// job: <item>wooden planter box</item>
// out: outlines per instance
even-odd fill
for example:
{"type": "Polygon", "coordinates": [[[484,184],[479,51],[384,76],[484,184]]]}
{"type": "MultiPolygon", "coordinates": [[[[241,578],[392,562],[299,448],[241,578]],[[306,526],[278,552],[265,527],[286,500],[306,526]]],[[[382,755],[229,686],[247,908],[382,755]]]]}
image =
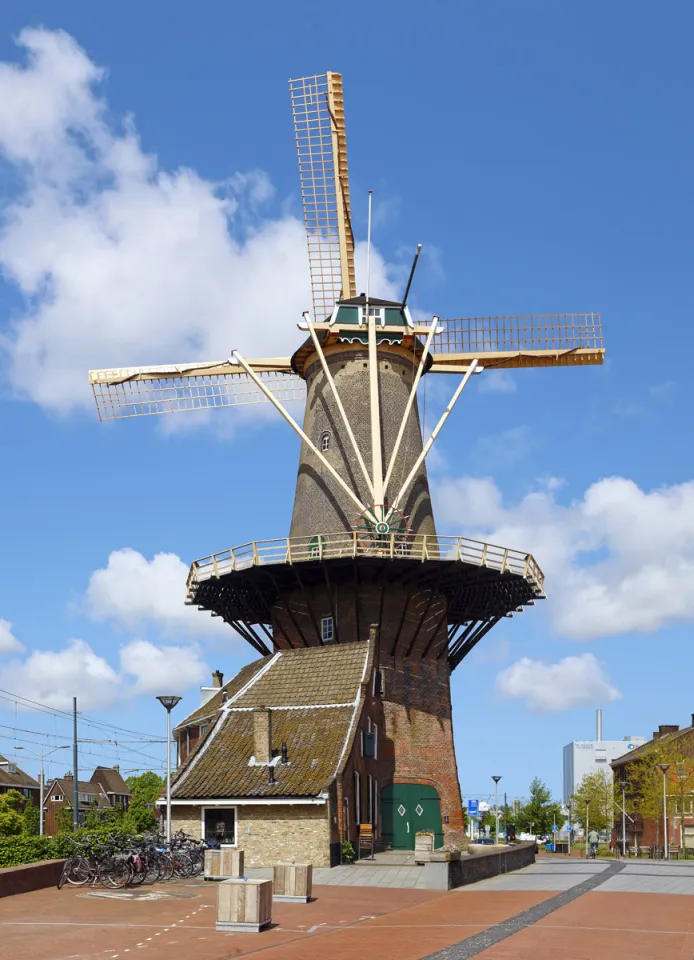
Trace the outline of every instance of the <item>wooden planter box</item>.
{"type": "Polygon", "coordinates": [[[251,879],[228,879],[219,884],[218,892],[216,930],[220,932],[259,932],[271,922],[272,890],[272,881],[251,879]]]}
{"type": "Polygon", "coordinates": [[[303,864],[282,863],[274,865],[273,900],[307,903],[311,897],[312,887],[312,864],[303,864]]]}
{"type": "Polygon", "coordinates": [[[244,865],[244,851],[231,847],[223,847],[219,850],[205,850],[204,875],[204,880],[223,880],[243,877],[244,865]]]}

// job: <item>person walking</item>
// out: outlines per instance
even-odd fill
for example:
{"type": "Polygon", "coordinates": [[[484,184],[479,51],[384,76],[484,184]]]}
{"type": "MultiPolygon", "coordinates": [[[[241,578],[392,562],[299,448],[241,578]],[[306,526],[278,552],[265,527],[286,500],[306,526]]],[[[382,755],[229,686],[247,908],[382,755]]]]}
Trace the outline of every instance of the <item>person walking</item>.
{"type": "Polygon", "coordinates": [[[590,846],[590,857],[594,859],[598,851],[599,839],[599,835],[594,829],[589,832],[588,838],[590,846]]]}

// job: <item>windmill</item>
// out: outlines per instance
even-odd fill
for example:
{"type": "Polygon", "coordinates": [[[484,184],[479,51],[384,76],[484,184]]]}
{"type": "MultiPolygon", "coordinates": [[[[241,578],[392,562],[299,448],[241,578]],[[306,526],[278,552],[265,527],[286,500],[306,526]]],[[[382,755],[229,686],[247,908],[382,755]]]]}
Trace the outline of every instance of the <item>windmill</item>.
{"type": "Polygon", "coordinates": [[[106,420],[270,402],[302,441],[289,538],[245,544],[193,562],[188,579],[186,601],[223,618],[263,656],[277,650],[363,640],[371,628],[378,637],[385,712],[393,759],[391,788],[408,781],[435,784],[447,837],[454,840],[464,833],[451,727],[450,673],[495,624],[543,597],[543,574],[531,554],[459,537],[437,536],[426,473],[426,458],[470,379],[490,370],[601,364],[604,356],[600,317],[595,313],[414,320],[407,303],[419,249],[401,302],[386,300],[356,290],[342,79],[336,72],[289,81],[308,247],[313,307],[298,324],[302,339],[292,357],[248,358],[235,348],[227,359],[90,372],[99,418],[106,420]],[[423,376],[449,375],[457,380],[449,402],[425,443],[420,423],[417,395],[423,376]],[[287,406],[293,400],[306,401],[301,425],[287,406]]]}

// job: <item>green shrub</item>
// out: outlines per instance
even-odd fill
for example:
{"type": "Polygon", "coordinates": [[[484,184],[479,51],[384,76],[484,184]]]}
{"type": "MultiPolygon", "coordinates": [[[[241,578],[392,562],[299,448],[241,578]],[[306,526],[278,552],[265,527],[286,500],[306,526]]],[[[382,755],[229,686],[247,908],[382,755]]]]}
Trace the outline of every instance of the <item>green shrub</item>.
{"type": "Polygon", "coordinates": [[[62,833],[54,837],[20,835],[16,836],[0,837],[0,868],[17,866],[45,860],[65,858],[72,854],[75,839],[89,851],[92,846],[106,841],[108,836],[125,841],[131,838],[131,835],[121,830],[81,830],[71,833],[62,833]]]}

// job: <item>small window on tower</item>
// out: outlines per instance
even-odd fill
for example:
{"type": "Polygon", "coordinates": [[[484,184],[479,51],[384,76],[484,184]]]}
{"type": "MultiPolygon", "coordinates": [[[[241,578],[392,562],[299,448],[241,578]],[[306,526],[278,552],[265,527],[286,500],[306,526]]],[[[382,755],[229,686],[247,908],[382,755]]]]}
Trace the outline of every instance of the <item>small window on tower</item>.
{"type": "Polygon", "coordinates": [[[334,621],[332,616],[330,617],[321,618],[321,639],[323,643],[331,643],[334,638],[334,621]]]}
{"type": "Polygon", "coordinates": [[[322,452],[328,451],[330,447],[330,435],[328,432],[324,432],[320,438],[320,443],[322,452]]]}

